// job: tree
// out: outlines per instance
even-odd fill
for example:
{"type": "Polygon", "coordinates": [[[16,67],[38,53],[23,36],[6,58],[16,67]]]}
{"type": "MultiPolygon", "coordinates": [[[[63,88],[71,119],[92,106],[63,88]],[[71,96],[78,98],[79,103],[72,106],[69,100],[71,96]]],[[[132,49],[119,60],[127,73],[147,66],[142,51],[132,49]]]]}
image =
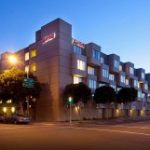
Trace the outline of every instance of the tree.
{"type": "Polygon", "coordinates": [[[137,90],[133,88],[124,88],[120,89],[120,90],[117,95],[117,102],[122,103],[129,103],[135,101],[137,97],[137,90]]]}
{"type": "MultiPolygon", "coordinates": [[[[96,103],[97,104],[101,104],[99,103],[106,104],[107,106],[107,110],[109,106],[109,105],[111,102],[115,102],[116,100],[116,93],[114,89],[112,87],[108,86],[104,86],[97,88],[95,91],[94,96],[94,100],[96,103]]],[[[105,118],[105,108],[103,108],[102,111],[103,118],[105,118]]],[[[106,112],[107,117],[108,119],[108,112],[106,112]]],[[[113,116],[113,109],[112,111],[112,118],[113,116]]]]}
{"type": "Polygon", "coordinates": [[[84,103],[86,103],[91,97],[91,89],[85,84],[81,82],[77,84],[70,84],[65,87],[63,94],[63,98],[66,103],[68,101],[68,97],[72,96],[71,97],[73,98],[73,102],[76,104],[77,103],[80,101],[84,103]]]}
{"type": "MultiPolygon", "coordinates": [[[[126,105],[128,103],[130,103],[136,100],[137,98],[137,90],[133,88],[124,88],[120,89],[120,90],[117,95],[117,102],[120,103],[124,103],[126,105]]],[[[128,116],[128,109],[125,109],[126,116],[128,116]]]]}
{"type": "Polygon", "coordinates": [[[20,102],[24,103],[27,96],[31,96],[35,98],[38,98],[40,93],[41,87],[40,89],[40,84],[37,79],[36,77],[31,74],[28,76],[34,80],[34,84],[33,88],[31,88],[23,87],[23,82],[26,77],[26,74],[22,71],[13,67],[12,69],[6,70],[0,74],[0,99],[2,99],[4,103],[5,102],[9,99],[12,99],[14,104],[19,104],[20,102]]]}
{"type": "Polygon", "coordinates": [[[103,86],[101,87],[100,87],[95,90],[94,99],[97,104],[101,103],[106,104],[113,102],[115,102],[116,98],[116,93],[112,87],[108,86],[103,86]]]}

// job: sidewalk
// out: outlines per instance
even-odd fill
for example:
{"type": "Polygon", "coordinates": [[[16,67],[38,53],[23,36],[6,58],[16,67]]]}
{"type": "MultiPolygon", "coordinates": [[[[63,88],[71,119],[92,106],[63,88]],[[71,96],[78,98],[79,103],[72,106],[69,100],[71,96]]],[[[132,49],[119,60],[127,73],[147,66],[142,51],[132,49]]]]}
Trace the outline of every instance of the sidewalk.
{"type": "MultiPolygon", "coordinates": [[[[115,125],[119,124],[132,123],[147,121],[150,121],[150,117],[140,118],[140,117],[138,118],[117,118],[105,120],[99,119],[101,120],[86,120],[76,121],[72,121],[71,125],[91,125],[89,124],[93,125],[95,124],[96,125],[115,125]]],[[[59,121],[57,122],[33,122],[33,124],[35,123],[49,125],[62,125],[67,126],[69,125],[69,121],[59,121]]]]}

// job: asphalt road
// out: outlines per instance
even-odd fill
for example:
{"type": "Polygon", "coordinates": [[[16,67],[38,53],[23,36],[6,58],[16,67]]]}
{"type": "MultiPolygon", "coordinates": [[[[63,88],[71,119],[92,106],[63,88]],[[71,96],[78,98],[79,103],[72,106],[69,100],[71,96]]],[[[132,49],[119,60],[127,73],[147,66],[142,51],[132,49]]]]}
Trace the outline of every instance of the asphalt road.
{"type": "Polygon", "coordinates": [[[37,123],[29,125],[16,125],[0,124],[0,150],[82,150],[103,150],[108,149],[113,150],[150,150],[150,120],[145,122],[131,123],[126,124],[106,125],[83,124],[81,125],[78,124],[70,126],[66,124],[61,124],[41,123],[37,123]]]}

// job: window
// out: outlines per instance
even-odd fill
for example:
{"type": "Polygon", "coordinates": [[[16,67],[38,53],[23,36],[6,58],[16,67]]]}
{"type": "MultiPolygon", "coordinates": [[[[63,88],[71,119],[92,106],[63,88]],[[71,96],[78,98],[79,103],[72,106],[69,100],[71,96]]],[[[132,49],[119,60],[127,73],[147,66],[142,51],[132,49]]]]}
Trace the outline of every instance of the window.
{"type": "Polygon", "coordinates": [[[29,72],[29,66],[27,66],[29,65],[25,66],[25,71],[26,73],[29,72]]]}
{"type": "Polygon", "coordinates": [[[85,50],[82,48],[78,46],[74,45],[73,44],[73,49],[74,53],[82,55],[85,55],[85,50]]]}
{"type": "Polygon", "coordinates": [[[104,78],[108,78],[109,76],[108,70],[106,69],[102,69],[102,75],[104,78]]]}
{"type": "Polygon", "coordinates": [[[25,55],[25,61],[29,60],[29,52],[26,52],[25,55]]]}
{"type": "Polygon", "coordinates": [[[82,78],[78,76],[74,75],[73,78],[73,84],[78,84],[78,83],[82,82],[82,78]]]}
{"type": "Polygon", "coordinates": [[[115,60],[114,61],[114,67],[118,69],[119,67],[119,61],[115,60]]]}
{"type": "Polygon", "coordinates": [[[129,85],[129,79],[126,79],[126,85],[129,85]]]}
{"type": "Polygon", "coordinates": [[[36,63],[32,63],[31,66],[31,71],[35,72],[37,69],[36,63]]]}
{"type": "Polygon", "coordinates": [[[142,93],[142,97],[144,100],[145,96],[145,93],[142,93]]]}
{"type": "Polygon", "coordinates": [[[101,58],[101,62],[103,65],[104,61],[104,58],[102,56],[101,58]]]}
{"type": "Polygon", "coordinates": [[[140,91],[138,91],[138,98],[142,98],[142,92],[140,91]]]}
{"type": "Polygon", "coordinates": [[[129,68],[129,73],[133,75],[134,75],[134,68],[130,67],[129,68]]]}
{"type": "Polygon", "coordinates": [[[94,89],[96,89],[97,85],[96,84],[96,80],[89,79],[89,88],[94,89]]]}
{"type": "Polygon", "coordinates": [[[109,79],[110,81],[114,81],[115,79],[114,78],[114,74],[109,74],[109,79]]]}
{"type": "Polygon", "coordinates": [[[143,71],[141,74],[141,78],[144,79],[145,79],[145,75],[143,71]]]}
{"type": "Polygon", "coordinates": [[[119,71],[122,71],[122,65],[119,65],[119,71]]]}
{"type": "Polygon", "coordinates": [[[81,60],[77,60],[77,69],[85,71],[86,69],[85,62],[81,60]]]}
{"type": "Polygon", "coordinates": [[[148,90],[148,84],[144,84],[144,89],[147,90],[148,90]]]}
{"type": "Polygon", "coordinates": [[[138,88],[140,88],[140,82],[138,82],[138,88]]]}
{"type": "Polygon", "coordinates": [[[126,79],[124,75],[122,75],[120,76],[121,80],[122,83],[126,83],[126,79]]]}
{"type": "Polygon", "coordinates": [[[31,50],[31,58],[37,56],[37,51],[38,50],[35,49],[31,50]]]}
{"type": "Polygon", "coordinates": [[[100,60],[100,51],[93,49],[93,54],[92,54],[94,59],[98,60],[99,62],[100,60]]]}
{"type": "Polygon", "coordinates": [[[96,71],[94,67],[88,66],[88,74],[92,75],[96,75],[96,71]]]}
{"type": "Polygon", "coordinates": [[[134,87],[138,87],[138,81],[136,80],[134,80],[134,87]]]}

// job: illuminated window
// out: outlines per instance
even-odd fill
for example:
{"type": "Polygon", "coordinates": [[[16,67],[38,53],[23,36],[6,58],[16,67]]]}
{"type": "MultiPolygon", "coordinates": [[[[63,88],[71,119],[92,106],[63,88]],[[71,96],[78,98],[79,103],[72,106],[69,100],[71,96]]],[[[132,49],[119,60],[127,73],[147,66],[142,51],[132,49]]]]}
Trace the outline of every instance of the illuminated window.
{"type": "Polygon", "coordinates": [[[29,66],[25,66],[25,72],[29,72],[29,66]]]}
{"type": "Polygon", "coordinates": [[[86,67],[85,64],[85,62],[81,60],[77,60],[77,69],[82,70],[84,71],[86,67]]]}
{"type": "Polygon", "coordinates": [[[73,84],[77,84],[81,82],[82,82],[82,78],[78,76],[74,75],[76,76],[73,76],[73,84]]]}
{"type": "Polygon", "coordinates": [[[25,61],[29,60],[29,52],[26,52],[25,55],[25,61]]]}
{"type": "Polygon", "coordinates": [[[31,50],[31,58],[37,56],[37,51],[38,50],[35,49],[31,50]]]}
{"type": "Polygon", "coordinates": [[[96,73],[96,71],[94,67],[88,66],[88,74],[93,75],[97,74],[96,73]]]}
{"type": "Polygon", "coordinates": [[[31,71],[33,71],[33,72],[37,70],[37,68],[36,63],[32,63],[31,66],[31,71]]]}

